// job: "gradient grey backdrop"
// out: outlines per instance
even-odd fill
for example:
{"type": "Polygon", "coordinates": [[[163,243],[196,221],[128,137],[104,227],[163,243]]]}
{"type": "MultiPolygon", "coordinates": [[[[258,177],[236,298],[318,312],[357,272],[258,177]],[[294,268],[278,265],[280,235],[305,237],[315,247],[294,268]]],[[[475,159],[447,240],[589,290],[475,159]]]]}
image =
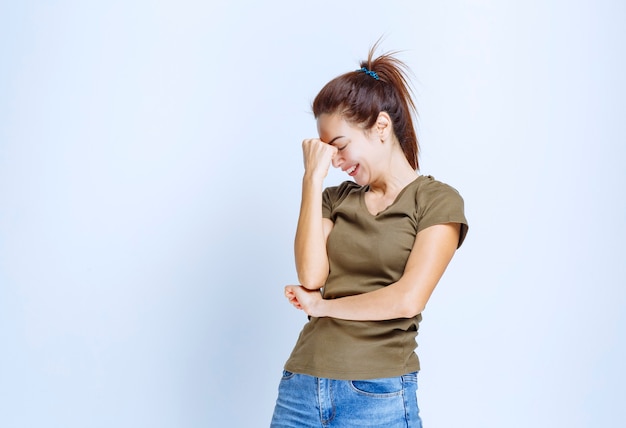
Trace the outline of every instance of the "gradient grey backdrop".
{"type": "MultiPolygon", "coordinates": [[[[302,138],[317,136],[309,104],[326,80],[357,67],[370,45],[385,33],[384,50],[405,50],[400,56],[413,68],[418,108],[422,172],[454,185],[464,195],[471,231],[426,309],[419,340],[422,363],[419,398],[426,427],[612,427],[624,421],[626,344],[625,226],[626,5],[619,1],[326,1],[307,2],[105,1],[6,1],[0,5],[0,427],[265,427],[269,423],[282,366],[306,317],[283,301],[282,286],[295,280],[291,245],[299,204],[302,138]]],[[[339,172],[330,173],[328,185],[346,179],[339,172]]]]}

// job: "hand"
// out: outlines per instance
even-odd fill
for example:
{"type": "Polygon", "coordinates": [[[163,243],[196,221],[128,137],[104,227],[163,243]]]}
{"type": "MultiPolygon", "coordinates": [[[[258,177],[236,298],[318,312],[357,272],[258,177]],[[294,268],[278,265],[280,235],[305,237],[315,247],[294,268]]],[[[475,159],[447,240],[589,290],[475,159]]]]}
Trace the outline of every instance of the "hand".
{"type": "Polygon", "coordinates": [[[285,287],[285,296],[294,307],[302,310],[310,316],[317,317],[323,316],[322,309],[324,301],[319,290],[310,290],[298,285],[289,285],[285,287]]]}
{"type": "Polygon", "coordinates": [[[320,139],[305,139],[302,144],[305,172],[321,179],[325,178],[327,174],[333,158],[337,152],[337,148],[321,141],[320,139]]]}

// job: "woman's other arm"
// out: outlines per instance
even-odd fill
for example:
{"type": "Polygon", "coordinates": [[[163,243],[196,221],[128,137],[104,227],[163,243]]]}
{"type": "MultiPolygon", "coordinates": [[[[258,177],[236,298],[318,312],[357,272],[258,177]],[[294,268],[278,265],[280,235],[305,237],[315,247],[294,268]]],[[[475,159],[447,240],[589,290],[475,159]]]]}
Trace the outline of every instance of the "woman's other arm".
{"type": "Polygon", "coordinates": [[[428,227],[418,233],[403,275],[398,281],[390,285],[368,293],[329,300],[322,299],[320,293],[310,292],[298,286],[286,286],[285,291],[286,296],[294,306],[305,311],[308,315],[316,317],[330,317],[349,320],[364,321],[371,321],[413,317],[422,312],[455,252],[459,241],[460,223],[449,223],[428,227]]]}

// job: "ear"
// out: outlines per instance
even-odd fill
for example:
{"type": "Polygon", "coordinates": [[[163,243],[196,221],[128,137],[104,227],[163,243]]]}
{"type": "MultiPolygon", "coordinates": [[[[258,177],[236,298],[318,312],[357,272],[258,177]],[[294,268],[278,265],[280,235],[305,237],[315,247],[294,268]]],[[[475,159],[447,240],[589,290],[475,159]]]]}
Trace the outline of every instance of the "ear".
{"type": "Polygon", "coordinates": [[[381,142],[389,141],[393,132],[392,122],[390,117],[388,113],[384,111],[381,111],[378,116],[376,122],[375,126],[375,130],[380,138],[381,142]]]}

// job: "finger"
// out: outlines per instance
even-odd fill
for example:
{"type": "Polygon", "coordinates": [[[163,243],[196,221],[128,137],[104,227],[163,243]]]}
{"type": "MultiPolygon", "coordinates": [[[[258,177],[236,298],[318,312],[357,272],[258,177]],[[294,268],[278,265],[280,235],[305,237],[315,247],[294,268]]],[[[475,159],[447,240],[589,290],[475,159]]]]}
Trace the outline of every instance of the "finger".
{"type": "Polygon", "coordinates": [[[330,146],[332,150],[331,149],[332,157],[333,158],[338,154],[338,150],[337,147],[333,146],[330,146]]]}

